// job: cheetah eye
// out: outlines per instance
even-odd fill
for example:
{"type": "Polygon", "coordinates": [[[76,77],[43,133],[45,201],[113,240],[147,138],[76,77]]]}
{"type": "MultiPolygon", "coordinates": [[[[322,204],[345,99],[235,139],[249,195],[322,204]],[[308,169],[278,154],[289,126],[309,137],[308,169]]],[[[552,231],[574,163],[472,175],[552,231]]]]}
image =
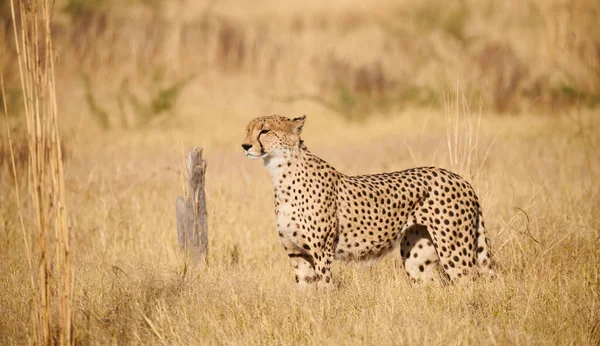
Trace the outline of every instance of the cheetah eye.
{"type": "Polygon", "coordinates": [[[266,134],[270,132],[270,130],[266,129],[264,129],[260,131],[260,135],[266,134]]]}

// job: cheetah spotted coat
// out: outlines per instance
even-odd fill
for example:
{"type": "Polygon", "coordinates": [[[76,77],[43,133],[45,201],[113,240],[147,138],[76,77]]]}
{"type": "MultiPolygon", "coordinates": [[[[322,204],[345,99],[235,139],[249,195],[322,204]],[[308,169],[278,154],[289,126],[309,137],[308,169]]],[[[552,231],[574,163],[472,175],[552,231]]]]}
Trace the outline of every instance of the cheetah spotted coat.
{"type": "Polygon", "coordinates": [[[248,158],[262,158],[271,175],[274,186],[277,227],[279,237],[294,267],[297,282],[301,287],[314,281],[326,286],[332,283],[331,266],[334,259],[349,260],[364,260],[377,259],[399,246],[406,272],[415,281],[432,280],[440,272],[442,276],[454,281],[480,273],[493,274],[480,203],[471,185],[457,174],[435,167],[420,167],[397,172],[357,176],[345,176],[323,160],[311,153],[303,143],[300,136],[305,116],[291,120],[280,116],[256,118],[249,123],[243,147],[248,158]]]}

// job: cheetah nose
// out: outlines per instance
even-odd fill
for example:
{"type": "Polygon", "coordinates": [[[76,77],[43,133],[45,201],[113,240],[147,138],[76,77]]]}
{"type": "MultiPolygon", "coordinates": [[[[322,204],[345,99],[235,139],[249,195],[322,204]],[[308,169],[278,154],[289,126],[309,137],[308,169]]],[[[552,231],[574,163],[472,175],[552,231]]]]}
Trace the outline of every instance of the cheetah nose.
{"type": "Polygon", "coordinates": [[[245,150],[249,150],[252,146],[252,144],[242,144],[242,148],[245,150]]]}

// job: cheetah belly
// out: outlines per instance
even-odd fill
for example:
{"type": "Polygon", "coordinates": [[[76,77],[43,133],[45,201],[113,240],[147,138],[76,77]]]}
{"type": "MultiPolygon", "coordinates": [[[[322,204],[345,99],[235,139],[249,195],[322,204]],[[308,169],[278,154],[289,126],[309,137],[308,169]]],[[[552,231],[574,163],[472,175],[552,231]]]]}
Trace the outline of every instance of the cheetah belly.
{"type": "Polygon", "coordinates": [[[335,257],[339,259],[348,261],[376,259],[386,254],[398,246],[401,240],[402,225],[406,222],[401,222],[397,219],[394,223],[382,219],[380,224],[370,225],[355,223],[350,219],[340,216],[340,225],[345,225],[340,229],[339,236],[339,240],[336,249],[335,257]]]}

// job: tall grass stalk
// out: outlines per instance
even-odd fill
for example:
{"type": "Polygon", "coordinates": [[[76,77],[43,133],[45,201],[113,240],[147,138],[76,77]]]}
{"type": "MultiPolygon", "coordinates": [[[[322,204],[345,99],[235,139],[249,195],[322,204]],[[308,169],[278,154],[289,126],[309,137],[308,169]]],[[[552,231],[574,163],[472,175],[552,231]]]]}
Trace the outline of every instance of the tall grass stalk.
{"type": "Polygon", "coordinates": [[[39,256],[37,284],[35,284],[35,273],[31,272],[35,293],[34,313],[36,317],[32,322],[36,331],[34,336],[40,344],[51,344],[57,342],[62,345],[72,343],[71,275],[69,235],[66,218],[66,203],[63,162],[59,132],[51,25],[53,2],[48,0],[34,1],[18,0],[18,14],[14,0],[10,0],[11,11],[24,103],[24,111],[26,119],[29,154],[28,166],[29,192],[35,214],[39,253],[35,253],[34,247],[27,246],[28,256],[39,256]],[[57,330],[53,322],[53,310],[58,311],[57,330]],[[19,19],[20,27],[16,26],[19,19]]]}
{"type": "Polygon", "coordinates": [[[460,91],[460,86],[457,81],[456,89],[454,97],[447,93],[444,100],[446,110],[447,134],[447,143],[449,158],[451,169],[471,180],[477,179],[480,168],[479,157],[479,136],[482,112],[480,108],[476,116],[472,114],[470,102],[460,91]]]}

